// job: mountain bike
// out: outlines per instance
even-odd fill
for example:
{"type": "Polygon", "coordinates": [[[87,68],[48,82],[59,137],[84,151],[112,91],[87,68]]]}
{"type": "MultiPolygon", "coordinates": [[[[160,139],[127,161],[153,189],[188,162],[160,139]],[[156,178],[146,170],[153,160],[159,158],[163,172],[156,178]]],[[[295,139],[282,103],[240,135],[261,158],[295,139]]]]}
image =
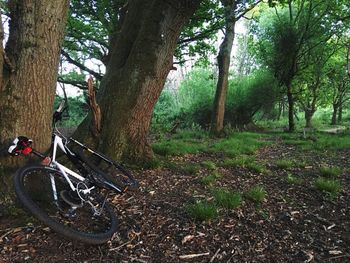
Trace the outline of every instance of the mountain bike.
{"type": "Polygon", "coordinates": [[[63,100],[53,115],[53,127],[51,154],[46,155],[32,148],[32,140],[24,136],[17,137],[8,149],[8,153],[14,156],[33,154],[41,158],[41,163],[28,165],[19,169],[14,176],[14,190],[20,202],[38,219],[53,230],[69,238],[91,244],[101,244],[109,240],[117,230],[117,218],[107,199],[109,193],[122,194],[138,187],[138,183],[131,173],[120,164],[101,153],[93,150],[75,139],[66,137],[56,128],[56,123],[62,119],[62,115],[66,108],[63,100]],[[62,156],[58,155],[59,148],[68,161],[61,163],[62,156]]]}

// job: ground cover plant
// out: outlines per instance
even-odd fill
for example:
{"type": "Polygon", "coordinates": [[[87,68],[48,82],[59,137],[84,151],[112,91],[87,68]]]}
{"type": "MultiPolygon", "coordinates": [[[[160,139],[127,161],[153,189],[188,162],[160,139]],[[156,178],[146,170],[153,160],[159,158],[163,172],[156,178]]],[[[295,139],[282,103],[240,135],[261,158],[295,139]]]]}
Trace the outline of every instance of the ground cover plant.
{"type": "MultiPolygon", "coordinates": [[[[109,196],[110,201],[118,211],[119,223],[119,230],[111,241],[99,247],[88,247],[75,242],[66,241],[31,218],[24,220],[13,219],[7,220],[2,219],[0,258],[5,262],[29,260],[36,262],[61,262],[65,260],[128,261],[134,259],[141,262],[184,262],[184,258],[190,257],[191,262],[209,262],[213,258],[213,262],[242,261],[250,262],[258,259],[262,262],[305,262],[312,258],[316,261],[345,262],[349,259],[350,229],[349,189],[350,185],[349,158],[350,150],[337,147],[322,150],[303,146],[309,142],[302,137],[291,135],[296,143],[290,145],[288,136],[278,133],[268,134],[241,133],[229,135],[227,138],[211,139],[186,132],[186,137],[179,134],[174,138],[165,139],[168,143],[165,148],[180,142],[184,145],[201,145],[203,151],[182,150],[173,155],[158,155],[156,166],[141,169],[135,167],[133,171],[140,182],[140,190],[121,197],[109,196]],[[235,138],[243,141],[247,140],[249,145],[254,145],[254,151],[247,154],[244,147],[240,147],[235,138]],[[276,163],[282,159],[304,164],[277,167],[276,163]],[[268,169],[268,173],[248,168],[253,163],[268,169]],[[235,155],[226,154],[231,146],[238,150],[235,155]]],[[[339,143],[344,140],[343,136],[339,136],[339,143]]]]}

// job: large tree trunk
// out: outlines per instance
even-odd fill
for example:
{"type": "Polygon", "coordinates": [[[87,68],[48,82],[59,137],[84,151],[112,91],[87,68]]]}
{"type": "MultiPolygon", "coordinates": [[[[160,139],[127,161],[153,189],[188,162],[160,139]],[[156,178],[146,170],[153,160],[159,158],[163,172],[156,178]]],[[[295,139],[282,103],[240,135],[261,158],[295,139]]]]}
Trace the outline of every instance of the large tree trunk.
{"type": "Polygon", "coordinates": [[[234,39],[234,31],[236,19],[235,14],[236,1],[229,0],[227,1],[222,1],[225,7],[225,34],[223,42],[221,43],[219,53],[217,58],[218,64],[219,72],[216,91],[213,106],[212,118],[211,122],[211,126],[210,130],[212,134],[217,135],[221,133],[224,126],[224,122],[225,104],[228,87],[228,83],[230,63],[231,52],[234,39]]]}
{"type": "Polygon", "coordinates": [[[310,110],[305,110],[305,128],[312,128],[312,118],[314,114],[314,111],[310,110]]]}
{"type": "MultiPolygon", "coordinates": [[[[93,138],[92,142],[99,142],[99,149],[114,158],[138,160],[153,156],[152,150],[147,139],[153,109],[163,88],[167,76],[173,65],[173,55],[180,32],[182,28],[199,4],[200,0],[189,1],[185,0],[172,1],[158,0],[149,1],[139,0],[129,1],[128,11],[117,39],[113,46],[110,59],[106,69],[106,74],[102,80],[98,97],[102,113],[102,132],[98,138],[93,138]]],[[[90,123],[89,116],[78,129],[76,135],[85,140],[92,138],[89,127],[90,123]]]]}
{"type": "MultiPolygon", "coordinates": [[[[33,139],[35,148],[41,151],[45,150],[50,146],[53,103],[55,93],[61,43],[64,35],[65,23],[69,5],[69,0],[29,0],[25,1],[7,1],[10,13],[9,32],[9,37],[4,54],[3,74],[0,80],[0,144],[8,139],[12,139],[20,135],[28,136],[33,139]]],[[[0,167],[13,166],[20,158],[12,158],[0,158],[0,167]]],[[[7,191],[4,188],[10,177],[7,174],[6,178],[0,176],[0,191],[7,191]]]]}

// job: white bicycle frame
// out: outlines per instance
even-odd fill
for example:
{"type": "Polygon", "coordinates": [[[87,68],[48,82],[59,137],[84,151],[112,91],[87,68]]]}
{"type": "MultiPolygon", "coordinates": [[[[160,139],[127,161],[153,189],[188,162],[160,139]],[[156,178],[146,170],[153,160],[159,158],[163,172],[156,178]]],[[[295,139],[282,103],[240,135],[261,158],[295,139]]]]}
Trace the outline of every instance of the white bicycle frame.
{"type": "MultiPolygon", "coordinates": [[[[72,176],[73,177],[79,181],[79,183],[83,183],[86,179],[77,173],[73,171],[56,161],[57,148],[59,147],[65,154],[68,154],[66,150],[70,150],[64,147],[63,139],[59,136],[55,134],[54,133],[53,150],[53,154],[52,152],[50,167],[58,169],[62,174],[69,185],[72,191],[77,191],[77,187],[75,186],[71,180],[68,175],[72,176]]],[[[53,196],[55,201],[58,201],[56,185],[54,176],[50,174],[50,179],[53,192],[53,196]]],[[[86,190],[79,190],[84,194],[88,194],[91,190],[95,188],[94,185],[93,187],[85,189],[86,190]]],[[[74,154],[72,153],[70,152],[70,154],[74,154]]]]}

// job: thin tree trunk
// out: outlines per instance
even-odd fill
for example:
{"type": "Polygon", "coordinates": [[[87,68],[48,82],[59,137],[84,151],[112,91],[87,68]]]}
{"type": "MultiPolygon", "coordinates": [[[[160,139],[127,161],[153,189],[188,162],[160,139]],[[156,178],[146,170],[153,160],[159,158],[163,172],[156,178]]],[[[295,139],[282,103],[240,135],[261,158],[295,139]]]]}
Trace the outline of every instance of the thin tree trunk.
{"type": "Polygon", "coordinates": [[[343,104],[340,104],[338,111],[337,122],[338,123],[342,122],[343,110],[343,104]]]}
{"type": "Polygon", "coordinates": [[[314,111],[310,110],[305,110],[305,119],[306,125],[305,123],[305,128],[312,128],[312,118],[314,114],[314,111]]]}
{"type": "Polygon", "coordinates": [[[291,85],[290,83],[287,87],[287,91],[288,105],[288,114],[289,128],[289,132],[294,132],[295,130],[294,113],[294,101],[293,94],[291,90],[291,85]]]}
{"type": "Polygon", "coordinates": [[[217,58],[218,64],[219,72],[216,90],[213,106],[211,125],[210,130],[212,134],[217,135],[221,133],[223,129],[224,125],[225,104],[228,87],[228,81],[232,47],[234,39],[234,30],[236,21],[235,14],[236,1],[222,1],[225,7],[225,19],[226,23],[225,30],[225,34],[223,42],[221,43],[219,53],[217,58]]]}
{"type": "Polygon", "coordinates": [[[338,106],[335,102],[333,105],[333,109],[332,116],[331,125],[337,125],[337,116],[339,107],[338,106]]]}
{"type": "Polygon", "coordinates": [[[101,82],[100,90],[98,94],[98,102],[101,108],[102,116],[102,131],[100,136],[96,141],[91,137],[89,117],[86,119],[78,129],[76,135],[97,144],[102,151],[114,158],[140,160],[152,157],[153,153],[147,139],[153,109],[163,88],[167,76],[173,65],[173,54],[182,28],[199,4],[199,0],[189,1],[185,0],[175,1],[156,0],[150,1],[134,0],[129,2],[128,11],[117,39],[113,46],[110,59],[106,69],[106,73],[101,82]]]}

